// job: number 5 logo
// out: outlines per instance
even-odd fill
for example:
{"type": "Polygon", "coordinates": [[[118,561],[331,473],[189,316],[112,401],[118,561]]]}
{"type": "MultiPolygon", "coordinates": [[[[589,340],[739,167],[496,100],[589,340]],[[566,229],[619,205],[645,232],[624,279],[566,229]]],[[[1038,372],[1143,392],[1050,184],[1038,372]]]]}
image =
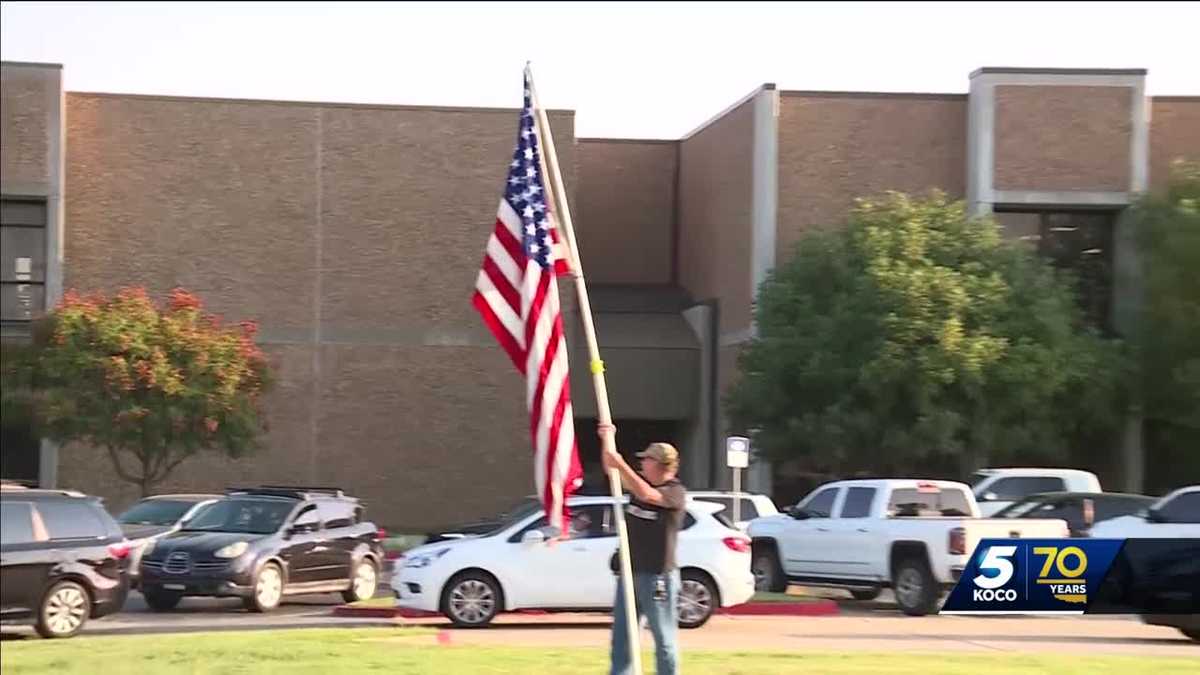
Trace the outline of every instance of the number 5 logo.
{"type": "Polygon", "coordinates": [[[1013,563],[1008,558],[1014,555],[1017,550],[1017,546],[992,546],[987,550],[983,559],[979,564],[980,570],[997,570],[996,574],[992,576],[981,574],[975,576],[973,580],[976,586],[986,589],[999,589],[1009,582],[1013,575],[1014,571],[1013,563]]]}

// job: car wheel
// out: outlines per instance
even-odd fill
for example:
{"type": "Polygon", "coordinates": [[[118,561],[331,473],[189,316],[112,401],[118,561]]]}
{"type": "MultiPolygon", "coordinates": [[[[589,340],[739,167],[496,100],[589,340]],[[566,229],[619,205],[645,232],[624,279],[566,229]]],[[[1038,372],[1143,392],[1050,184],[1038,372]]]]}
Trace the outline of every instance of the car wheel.
{"type": "Polygon", "coordinates": [[[280,604],[283,595],[284,585],[282,570],[276,563],[271,562],[263,565],[255,576],[252,595],[244,599],[244,603],[247,609],[254,612],[263,613],[273,610],[280,604]]]}
{"type": "Polygon", "coordinates": [[[718,598],[715,586],[705,573],[692,570],[686,570],[681,574],[682,582],[677,601],[679,627],[687,629],[697,628],[705,624],[713,614],[718,603],[718,598]]]}
{"type": "Polygon", "coordinates": [[[351,584],[350,589],[342,593],[343,600],[348,603],[374,598],[378,583],[378,572],[374,563],[369,559],[364,559],[355,566],[353,575],[350,580],[351,584]]]}
{"type": "Polygon", "coordinates": [[[62,581],[53,585],[43,598],[38,611],[35,630],[41,637],[50,639],[71,637],[81,630],[91,613],[91,599],[86,589],[78,583],[71,581],[62,581]]]}
{"type": "Polygon", "coordinates": [[[851,590],[850,593],[853,599],[860,601],[869,601],[878,598],[882,591],[880,588],[871,588],[873,589],[855,590],[851,590]]]}
{"type": "Polygon", "coordinates": [[[166,591],[160,588],[153,587],[143,588],[143,595],[147,605],[154,611],[168,611],[173,609],[178,605],[182,598],[182,594],[176,592],[166,591]]]}
{"type": "Polygon", "coordinates": [[[457,626],[466,628],[483,627],[490,623],[501,607],[501,594],[498,584],[492,576],[482,572],[472,571],[455,576],[446,584],[441,601],[442,613],[446,616],[457,626]]]}
{"type": "Polygon", "coordinates": [[[751,569],[755,579],[755,591],[782,592],[787,591],[787,583],[781,567],[777,552],[773,545],[765,544],[754,544],[751,569]]]}
{"type": "Polygon", "coordinates": [[[939,594],[939,590],[927,563],[923,560],[915,558],[909,558],[901,561],[894,569],[892,583],[897,602],[904,613],[913,616],[921,616],[930,614],[935,610],[939,594]]]}

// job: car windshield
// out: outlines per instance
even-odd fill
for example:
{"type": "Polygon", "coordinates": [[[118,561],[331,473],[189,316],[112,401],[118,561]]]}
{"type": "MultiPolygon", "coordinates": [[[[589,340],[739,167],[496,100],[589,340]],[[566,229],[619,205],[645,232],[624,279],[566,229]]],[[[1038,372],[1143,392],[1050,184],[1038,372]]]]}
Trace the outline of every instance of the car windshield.
{"type": "Polygon", "coordinates": [[[142,525],[165,526],[173,525],[193,506],[194,502],[160,499],[140,501],[120,515],[118,519],[119,523],[126,525],[142,525]]]}
{"type": "Polygon", "coordinates": [[[501,523],[494,529],[482,535],[483,537],[487,537],[495,535],[507,529],[516,523],[541,510],[541,504],[534,498],[525,498],[513,508],[501,516],[501,523]]]}
{"type": "Polygon", "coordinates": [[[974,491],[977,486],[986,479],[990,477],[990,474],[978,472],[974,472],[968,479],[968,483],[974,491]]]}
{"type": "Polygon", "coordinates": [[[212,531],[257,534],[268,534],[277,532],[297,502],[290,500],[270,500],[226,499],[211,504],[203,509],[189,521],[182,531],[212,531]]]}
{"type": "Polygon", "coordinates": [[[1021,518],[1033,511],[1044,503],[1041,498],[1027,498],[1011,505],[996,513],[993,517],[1000,518],[1021,518]]]}

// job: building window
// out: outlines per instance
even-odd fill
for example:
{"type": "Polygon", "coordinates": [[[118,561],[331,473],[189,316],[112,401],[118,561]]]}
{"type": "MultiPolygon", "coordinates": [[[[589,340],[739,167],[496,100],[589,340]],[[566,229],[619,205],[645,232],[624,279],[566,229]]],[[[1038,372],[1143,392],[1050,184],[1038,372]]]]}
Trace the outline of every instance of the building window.
{"type": "Polygon", "coordinates": [[[3,198],[0,202],[0,321],[4,324],[27,324],[45,309],[45,292],[47,249],[47,210],[45,201],[3,198]]]}
{"type": "Polygon", "coordinates": [[[1076,278],[1076,292],[1079,304],[1090,324],[1104,331],[1111,329],[1111,319],[1113,284],[1113,245],[1116,213],[1109,211],[1032,211],[998,210],[995,216],[1009,236],[1032,243],[1038,252],[1058,268],[1070,271],[1076,278]]]}

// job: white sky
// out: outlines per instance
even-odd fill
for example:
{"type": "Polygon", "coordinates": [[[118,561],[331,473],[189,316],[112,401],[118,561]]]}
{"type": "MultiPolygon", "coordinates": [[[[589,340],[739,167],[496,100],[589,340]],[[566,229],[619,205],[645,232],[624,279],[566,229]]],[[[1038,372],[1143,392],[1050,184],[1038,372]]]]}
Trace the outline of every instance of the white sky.
{"type": "Polygon", "coordinates": [[[969,73],[980,66],[1148,68],[1147,90],[1150,95],[1200,95],[1196,27],[1200,25],[1200,3],[542,3],[2,3],[0,55],[5,60],[63,63],[66,90],[295,100],[432,105],[519,106],[521,68],[531,59],[544,105],[577,110],[578,137],[678,138],[765,81],[787,89],[941,92],[966,93],[969,73]]]}

